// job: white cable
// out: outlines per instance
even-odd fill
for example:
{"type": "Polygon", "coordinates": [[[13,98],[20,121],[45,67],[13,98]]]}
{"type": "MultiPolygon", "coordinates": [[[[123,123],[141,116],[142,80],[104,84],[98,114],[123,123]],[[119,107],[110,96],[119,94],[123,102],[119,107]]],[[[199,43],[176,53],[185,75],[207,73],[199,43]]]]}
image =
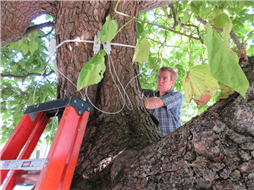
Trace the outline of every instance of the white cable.
{"type": "MultiPolygon", "coordinates": [[[[63,45],[64,43],[71,42],[83,42],[90,43],[94,43],[94,41],[86,40],[75,39],[71,40],[66,40],[62,42],[58,45],[57,44],[56,49],[63,45]]],[[[110,43],[110,45],[121,46],[126,47],[135,48],[135,46],[123,44],[115,43],[110,43]]]]}
{"type": "MultiPolygon", "coordinates": [[[[77,88],[77,86],[66,76],[60,71],[55,67],[54,69],[64,77],[75,87],[77,88]]],[[[79,92],[81,95],[83,100],[84,96],[83,93],[80,91],[79,92]]]]}
{"type": "Polygon", "coordinates": [[[126,105],[129,110],[133,110],[133,107],[132,102],[131,102],[129,97],[126,91],[126,88],[123,87],[122,83],[121,83],[116,71],[114,65],[113,61],[111,56],[108,55],[108,56],[112,63],[113,69],[115,73],[117,79],[120,85],[124,92],[124,97],[120,91],[119,89],[119,91],[122,97],[123,97],[124,103],[126,105]],[[130,109],[126,103],[125,98],[125,94],[131,106],[131,107],[130,109]]]}
{"type": "Polygon", "coordinates": [[[110,45],[121,46],[126,47],[135,48],[135,46],[122,44],[116,43],[110,43],[110,45]]]}
{"type": "MultiPolygon", "coordinates": [[[[133,106],[131,101],[126,91],[127,87],[133,79],[140,75],[139,74],[133,77],[127,84],[124,88],[119,78],[115,69],[113,61],[110,55],[110,52],[107,52],[108,57],[109,61],[109,65],[110,73],[112,77],[112,79],[116,86],[121,96],[123,101],[123,105],[121,109],[115,112],[107,112],[100,109],[95,106],[90,99],[87,92],[88,88],[89,87],[86,87],[85,92],[85,94],[88,100],[93,107],[99,111],[103,113],[110,114],[116,114],[122,111],[125,106],[130,110],[133,110],[133,106]],[[112,64],[113,70],[115,74],[116,78],[124,92],[124,96],[122,93],[114,78],[111,68],[111,62],[112,64]],[[126,104],[125,95],[128,100],[130,104],[131,108],[126,104]]],[[[75,39],[73,40],[66,40],[62,42],[58,45],[57,44],[56,49],[63,45],[64,43],[71,42],[79,42],[94,43],[94,41],[84,40],[75,39]]],[[[135,46],[122,44],[116,43],[110,43],[110,45],[121,46],[126,47],[135,48],[135,46]]],[[[76,87],[78,87],[69,79],[61,72],[56,68],[57,72],[58,72],[66,78],[69,82],[76,87]]],[[[83,100],[84,96],[84,95],[80,92],[83,100]]]]}
{"type": "MultiPolygon", "coordinates": [[[[123,87],[117,74],[113,62],[112,65],[113,69],[116,76],[117,80],[119,83],[124,92],[124,96],[121,92],[113,76],[111,69],[111,65],[110,61],[109,61],[110,67],[110,71],[113,81],[115,84],[123,100],[123,106],[119,111],[115,112],[106,112],[95,107],[90,100],[87,94],[87,87],[86,90],[86,95],[91,104],[97,109],[102,112],[109,114],[114,114],[118,113],[122,111],[125,105],[126,105],[129,110],[133,110],[133,106],[128,95],[126,91],[126,89],[128,85],[132,80],[138,76],[138,75],[132,78],[125,88],[123,87]],[[125,100],[125,94],[131,106],[131,108],[128,107],[125,100]]],[[[73,42],[79,42],[94,43],[94,41],[86,40],[74,39],[72,40],[67,40],[63,41],[58,45],[54,48],[56,49],[63,45],[64,43],[73,42]]],[[[54,70],[61,74],[64,77],[75,87],[77,88],[77,87],[71,80],[55,67],[54,66],[54,70]]],[[[135,46],[122,44],[116,43],[110,43],[110,45],[121,46],[126,47],[135,48],[135,46]]],[[[40,81],[42,80],[42,79],[38,81],[34,90],[33,97],[33,105],[35,102],[35,93],[40,81]]],[[[113,61],[110,55],[108,53],[109,60],[111,60],[112,63],[113,61]]],[[[52,47],[51,49],[50,60],[53,55],[52,51],[52,47]]],[[[84,96],[81,91],[79,91],[82,97],[83,100],[84,96]]],[[[48,66],[49,62],[48,63],[43,72],[44,73],[48,66]]],[[[42,73],[41,76],[43,75],[42,73]]]]}
{"type": "Polygon", "coordinates": [[[126,104],[125,98],[124,97],[120,90],[120,89],[115,80],[113,76],[113,74],[111,68],[111,63],[113,68],[113,69],[118,82],[119,82],[120,86],[123,88],[121,83],[116,72],[114,65],[111,61],[113,60],[109,58],[111,58],[112,57],[108,54],[107,53],[109,61],[109,65],[110,73],[114,83],[115,83],[116,86],[122,98],[123,102],[123,106],[121,110],[123,109],[126,104]]]}
{"type": "MultiPolygon", "coordinates": [[[[35,104],[35,93],[39,83],[43,78],[38,81],[37,82],[34,90],[33,97],[33,104],[35,104]]],[[[52,58],[50,57],[46,67],[45,68],[42,73],[40,77],[41,77],[46,70],[49,64],[50,59],[52,58]]]]}
{"type": "Polygon", "coordinates": [[[91,105],[96,109],[101,112],[107,114],[116,114],[121,112],[124,106],[118,111],[114,112],[110,112],[104,111],[95,106],[90,99],[87,92],[88,87],[86,87],[85,90],[86,97],[91,105]]]}
{"type": "Polygon", "coordinates": [[[94,43],[94,41],[84,40],[75,39],[71,40],[66,40],[62,42],[58,45],[57,44],[56,49],[63,45],[64,43],[71,42],[83,42],[90,43],[94,43]]]}
{"type": "MultiPolygon", "coordinates": [[[[132,78],[127,84],[125,87],[124,91],[125,89],[125,93],[128,86],[132,81],[133,80],[141,74],[138,74],[132,78]]],[[[132,108],[129,108],[127,104],[125,105],[127,106],[129,110],[133,110],[133,106],[129,98],[129,96],[127,96],[128,99],[130,103],[132,108]]],[[[127,93],[126,92],[126,94],[127,94],[127,93]]],[[[148,105],[149,105],[149,104],[148,103],[148,105]]]]}
{"type": "MultiPolygon", "coordinates": [[[[87,92],[88,87],[87,86],[85,90],[86,96],[87,98],[90,103],[94,108],[103,113],[108,114],[116,114],[121,112],[126,104],[125,100],[115,80],[112,73],[110,59],[109,60],[109,68],[112,79],[116,86],[123,100],[123,105],[121,109],[115,112],[110,112],[104,111],[95,106],[90,99],[87,92]]],[[[109,54],[108,55],[110,58],[109,54]]]]}

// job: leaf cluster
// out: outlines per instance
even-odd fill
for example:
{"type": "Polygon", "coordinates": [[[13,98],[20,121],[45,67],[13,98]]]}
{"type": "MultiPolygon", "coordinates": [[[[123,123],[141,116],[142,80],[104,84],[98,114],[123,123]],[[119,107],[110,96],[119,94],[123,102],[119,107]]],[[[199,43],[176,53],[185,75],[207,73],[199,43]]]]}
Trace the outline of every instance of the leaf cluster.
{"type": "MultiPolygon", "coordinates": [[[[184,94],[189,103],[192,99],[197,102],[197,100],[204,100],[205,95],[212,97],[207,104],[199,104],[200,110],[197,110],[195,105],[192,103],[188,105],[183,104],[182,115],[189,115],[190,107],[192,104],[193,116],[203,111],[210,105],[215,103],[221,91],[223,98],[225,98],[235,90],[244,95],[248,87],[248,82],[238,63],[239,55],[234,55],[233,51],[240,51],[239,47],[245,47],[248,56],[253,56],[253,43],[254,39],[253,28],[253,20],[254,18],[252,1],[182,1],[180,2],[174,2],[168,6],[143,13],[140,14],[137,29],[138,40],[145,38],[150,41],[151,50],[149,53],[149,61],[140,65],[140,72],[142,73],[140,77],[141,84],[143,88],[156,89],[157,72],[160,67],[165,66],[177,67],[179,75],[175,88],[184,94]],[[209,65],[209,74],[204,78],[214,77],[220,85],[217,89],[213,90],[213,83],[208,81],[208,86],[204,90],[204,84],[200,85],[196,88],[192,84],[188,84],[191,88],[191,92],[183,88],[183,83],[185,83],[186,76],[191,76],[191,70],[200,65],[209,65]],[[199,92],[208,92],[212,93],[206,94],[199,92]],[[209,28],[210,33],[206,33],[209,28]],[[224,91],[226,85],[227,90],[224,91]],[[211,34],[212,29],[213,38],[211,34]]],[[[193,81],[197,83],[207,71],[207,67],[197,75],[199,77],[192,77],[189,81],[193,81]]],[[[186,118],[184,122],[190,119],[186,118]]]]}
{"type": "Polygon", "coordinates": [[[12,132],[19,122],[22,117],[27,105],[31,105],[51,100],[56,98],[56,76],[52,70],[53,69],[52,64],[49,60],[47,44],[47,38],[41,36],[46,36],[47,33],[42,30],[38,30],[31,33],[17,42],[7,44],[1,48],[1,103],[1,144],[7,141],[12,132]]]}

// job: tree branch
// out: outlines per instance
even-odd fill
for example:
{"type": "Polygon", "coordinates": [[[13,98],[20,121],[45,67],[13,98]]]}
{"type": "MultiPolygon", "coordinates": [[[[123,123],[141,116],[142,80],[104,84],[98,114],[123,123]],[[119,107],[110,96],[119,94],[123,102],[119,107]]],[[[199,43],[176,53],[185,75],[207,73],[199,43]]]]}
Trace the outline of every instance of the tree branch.
{"type": "Polygon", "coordinates": [[[175,1],[173,0],[162,1],[160,0],[150,0],[148,1],[141,1],[139,2],[138,11],[139,13],[154,9],[161,7],[167,6],[168,5],[172,3],[173,2],[175,1]]]}
{"type": "Polygon", "coordinates": [[[51,31],[44,35],[43,36],[39,36],[40,39],[49,35],[54,31],[54,27],[52,27],[51,31]]]}
{"type": "Polygon", "coordinates": [[[162,25],[155,24],[150,22],[142,21],[144,22],[151,25],[157,26],[166,30],[179,34],[185,36],[189,38],[194,39],[200,41],[203,45],[203,40],[200,38],[195,37],[190,35],[185,34],[170,28],[166,27],[162,25]]]}
{"type": "Polygon", "coordinates": [[[32,76],[41,76],[45,77],[50,76],[53,72],[54,74],[54,70],[51,70],[50,72],[46,74],[47,73],[42,74],[38,73],[28,73],[27,75],[21,76],[9,74],[1,74],[1,77],[10,77],[19,78],[23,80],[25,80],[27,77],[32,76]]]}
{"type": "Polygon", "coordinates": [[[44,23],[37,25],[32,26],[28,28],[27,29],[23,35],[23,37],[27,36],[28,34],[41,29],[41,28],[48,27],[53,27],[54,28],[55,27],[55,23],[51,22],[46,22],[48,23],[44,23]]]}
{"type": "MultiPolygon", "coordinates": [[[[172,15],[174,16],[172,16],[174,20],[174,24],[172,28],[175,29],[175,28],[178,24],[177,20],[176,19],[176,12],[175,12],[173,4],[172,3],[168,6],[171,8],[172,12],[172,15]]],[[[167,12],[167,8],[165,7],[163,7],[164,13],[167,19],[171,19],[170,18],[167,12]]]]}
{"type": "Polygon", "coordinates": [[[245,44],[254,34],[254,30],[253,30],[247,35],[249,35],[245,41],[242,43],[245,44]]]}

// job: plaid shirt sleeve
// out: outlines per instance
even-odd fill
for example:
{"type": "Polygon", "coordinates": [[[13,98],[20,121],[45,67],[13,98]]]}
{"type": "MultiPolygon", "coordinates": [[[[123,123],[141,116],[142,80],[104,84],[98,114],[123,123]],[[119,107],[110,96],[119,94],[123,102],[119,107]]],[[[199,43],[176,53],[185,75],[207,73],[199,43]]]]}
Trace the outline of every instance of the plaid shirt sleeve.
{"type": "Polygon", "coordinates": [[[166,94],[163,96],[159,97],[164,103],[167,109],[167,110],[181,107],[182,103],[182,98],[183,98],[181,93],[177,91],[171,91],[171,92],[166,94]]]}

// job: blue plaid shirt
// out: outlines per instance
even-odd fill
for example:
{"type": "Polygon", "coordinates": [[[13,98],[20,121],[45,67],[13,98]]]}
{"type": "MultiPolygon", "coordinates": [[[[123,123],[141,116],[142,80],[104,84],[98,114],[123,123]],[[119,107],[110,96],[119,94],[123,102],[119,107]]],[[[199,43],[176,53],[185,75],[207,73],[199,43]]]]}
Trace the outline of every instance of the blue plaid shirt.
{"type": "Polygon", "coordinates": [[[172,89],[168,91],[167,91],[165,95],[159,97],[159,92],[157,91],[147,90],[143,90],[143,91],[145,98],[152,97],[158,97],[164,102],[165,106],[159,108],[153,109],[149,109],[149,110],[159,121],[159,127],[161,131],[161,137],[163,137],[172,132],[176,129],[181,126],[181,119],[180,121],[181,114],[182,100],[183,96],[182,95],[179,91],[172,89]]]}

